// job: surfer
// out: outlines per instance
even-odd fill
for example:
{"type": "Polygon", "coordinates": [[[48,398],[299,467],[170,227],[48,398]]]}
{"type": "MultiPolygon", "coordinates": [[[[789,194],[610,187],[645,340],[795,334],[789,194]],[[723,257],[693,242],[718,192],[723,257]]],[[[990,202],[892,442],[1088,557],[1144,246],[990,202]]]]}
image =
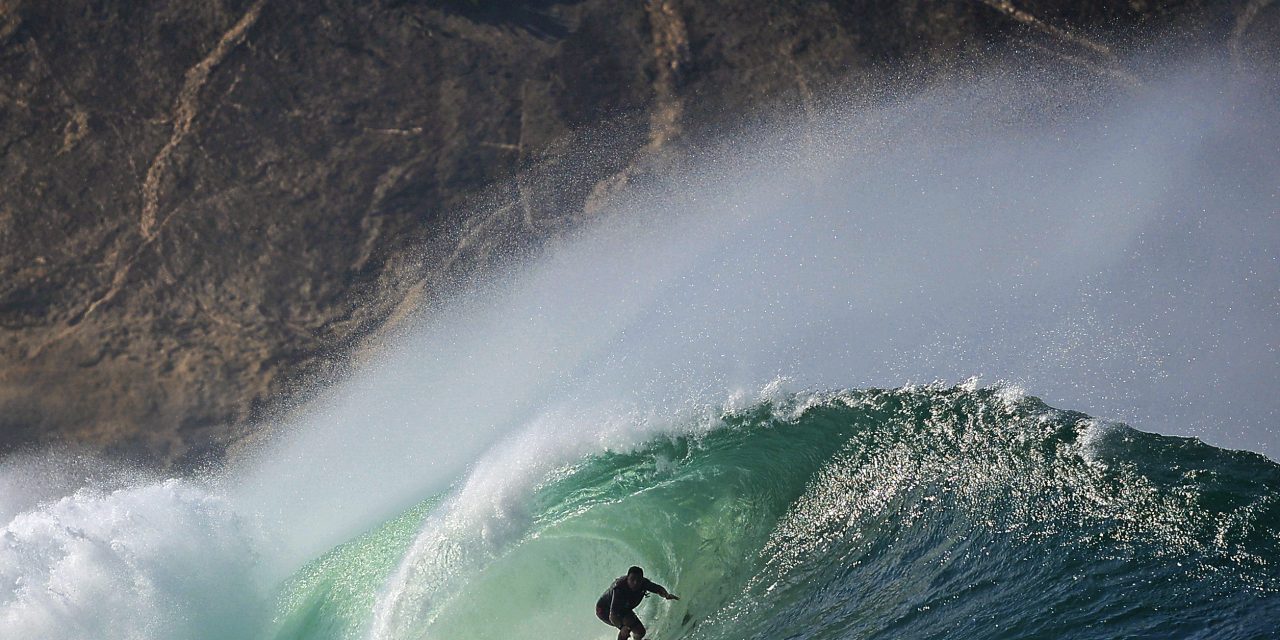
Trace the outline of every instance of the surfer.
{"type": "Polygon", "coordinates": [[[650,591],[668,600],[679,600],[678,596],[670,593],[663,587],[645,578],[641,567],[631,566],[625,576],[617,578],[596,602],[596,616],[604,622],[619,629],[618,640],[627,640],[629,634],[637,640],[643,639],[646,629],[635,614],[634,609],[650,591]]]}

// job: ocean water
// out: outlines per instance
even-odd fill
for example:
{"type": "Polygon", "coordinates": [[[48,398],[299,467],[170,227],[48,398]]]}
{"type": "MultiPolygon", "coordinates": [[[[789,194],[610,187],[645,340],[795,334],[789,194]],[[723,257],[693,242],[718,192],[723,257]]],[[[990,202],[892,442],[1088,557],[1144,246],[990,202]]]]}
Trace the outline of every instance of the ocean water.
{"type": "Polygon", "coordinates": [[[529,636],[613,637],[593,615],[594,597],[632,563],[682,597],[679,602],[645,602],[638,610],[655,638],[1273,638],[1280,609],[1280,466],[1257,453],[1219,449],[1192,439],[1158,435],[1050,407],[1017,389],[970,385],[791,393],[771,385],[756,396],[691,412],[647,441],[547,464],[542,454],[557,438],[534,430],[480,458],[464,480],[325,552],[276,584],[260,584],[251,573],[263,545],[212,487],[176,480],[106,492],[83,490],[16,517],[6,526],[0,578],[10,587],[1,621],[8,637],[343,639],[347,638],[506,638],[514,631],[529,636]]]}
{"type": "Polygon", "coordinates": [[[880,101],[834,96],[812,115],[697,150],[678,174],[620,192],[599,218],[471,289],[450,291],[247,449],[215,469],[170,478],[63,450],[29,452],[0,460],[0,638],[177,639],[611,637],[592,612],[596,597],[633,563],[683,598],[642,604],[640,614],[658,640],[769,638],[1266,638],[1280,628],[1280,476],[1275,387],[1280,371],[1280,107],[1270,89],[1213,58],[1147,68],[1140,86],[1117,86],[1071,70],[1003,70],[880,101]]]}
{"type": "Polygon", "coordinates": [[[633,562],[683,598],[675,603],[651,597],[639,610],[656,638],[1263,638],[1274,634],[1280,613],[1280,466],[1255,453],[1224,451],[1190,439],[1160,436],[1054,409],[1008,388],[932,387],[786,395],[733,410],[625,451],[592,454],[555,468],[503,498],[513,507],[477,513],[455,503],[446,516],[431,515],[434,499],[326,554],[288,580],[278,606],[273,638],[346,638],[373,628],[377,637],[504,638],[516,632],[532,636],[608,637],[607,628],[592,616],[594,597],[633,562]],[[372,596],[400,598],[390,607],[372,596]]]}

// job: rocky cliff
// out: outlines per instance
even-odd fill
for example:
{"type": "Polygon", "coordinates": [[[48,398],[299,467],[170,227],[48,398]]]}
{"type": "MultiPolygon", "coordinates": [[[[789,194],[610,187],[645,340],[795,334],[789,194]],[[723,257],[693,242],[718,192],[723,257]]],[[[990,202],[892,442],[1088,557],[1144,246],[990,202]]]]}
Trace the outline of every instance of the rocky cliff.
{"type": "Polygon", "coordinates": [[[854,2],[541,0],[507,3],[458,0],[356,0],[68,1],[0,0],[0,448],[67,441],[168,466],[216,456],[310,379],[324,375],[366,336],[509,254],[528,251],[592,215],[621,185],[663,172],[683,149],[722,126],[780,113],[810,113],[832,85],[852,94],[897,90],[1015,58],[1076,67],[1107,82],[1141,83],[1143,72],[1124,63],[1127,49],[1227,48],[1236,64],[1275,68],[1280,44],[1280,5],[1266,0],[1224,2],[859,0],[854,2]]]}

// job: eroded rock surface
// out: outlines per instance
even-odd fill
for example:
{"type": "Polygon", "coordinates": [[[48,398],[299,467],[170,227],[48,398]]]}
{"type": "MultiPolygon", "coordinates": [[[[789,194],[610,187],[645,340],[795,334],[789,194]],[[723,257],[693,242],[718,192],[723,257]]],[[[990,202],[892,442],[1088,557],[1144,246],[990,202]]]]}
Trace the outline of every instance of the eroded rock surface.
{"type": "Polygon", "coordinates": [[[396,314],[483,270],[510,252],[526,251],[594,213],[619,186],[663,168],[662,160],[725,123],[781,112],[811,112],[833,84],[852,92],[881,90],[886,71],[900,88],[1018,55],[1077,67],[1109,82],[1140,83],[1142,74],[1121,62],[1126,47],[1226,47],[1237,64],[1276,66],[1280,8],[1266,0],[1220,3],[1070,2],[1026,1],[725,2],[584,0],[575,2],[364,1],[290,2],[275,0],[51,2],[0,0],[0,447],[67,441],[168,466],[217,455],[303,381],[321,374],[396,314]]]}

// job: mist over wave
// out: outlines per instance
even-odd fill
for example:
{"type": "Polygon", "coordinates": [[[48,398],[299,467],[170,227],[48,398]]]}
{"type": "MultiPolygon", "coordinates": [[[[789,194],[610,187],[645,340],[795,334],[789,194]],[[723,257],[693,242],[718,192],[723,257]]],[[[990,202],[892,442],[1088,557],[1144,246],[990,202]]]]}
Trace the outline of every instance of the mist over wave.
{"type": "MultiPolygon", "coordinates": [[[[1264,90],[1222,77],[1210,61],[1168,69],[1150,84],[1116,90],[1080,77],[1009,73],[976,78],[869,108],[834,105],[818,117],[700,151],[679,178],[626,193],[600,220],[479,290],[456,294],[281,428],[273,439],[208,477],[157,480],[122,471],[83,471],[55,455],[7,465],[0,474],[6,495],[0,564],[0,626],[6,637],[211,638],[268,636],[312,613],[333,622],[319,637],[417,637],[473,627],[448,599],[486,588],[485,574],[548,515],[527,500],[553,474],[605,453],[650,448],[657,438],[721,430],[720,417],[792,390],[847,390],[984,376],[1014,383],[1052,404],[1140,427],[1276,456],[1274,381],[1278,379],[1279,260],[1280,108],[1264,90]],[[334,617],[325,596],[298,583],[350,594],[334,617]],[[23,469],[50,468],[45,484],[24,481],[23,469]],[[366,560],[363,570],[342,564],[343,552],[366,560]]],[[[695,629],[664,618],[664,637],[735,637],[726,625],[744,615],[761,628],[818,638],[853,628],[804,609],[773,620],[787,606],[760,592],[795,567],[753,541],[720,552],[751,555],[753,575],[734,575],[750,607],[701,616],[695,629]]],[[[604,569],[633,552],[688,586],[707,579],[679,568],[698,547],[663,548],[640,526],[625,540],[612,534],[596,547],[549,546],[545,556],[523,558],[530,571],[575,550],[604,569]]],[[[891,482],[899,460],[853,457],[843,468],[891,482]]],[[[628,505],[675,528],[697,526],[698,511],[628,505]]],[[[1187,511],[1131,511],[1136,533],[1187,511]]],[[[1273,548],[1275,521],[1262,510],[1262,542],[1242,543],[1250,555],[1273,548]]],[[[788,535],[785,500],[774,505],[766,537],[788,535]]],[[[821,527],[860,537],[864,522],[847,514],[821,527]]],[[[1232,565],[1229,556],[1213,556],[1240,585],[1261,569],[1232,565]]],[[[575,629],[592,623],[548,615],[539,629],[575,629]]],[[[1005,486],[1024,486],[1038,471],[1014,465],[1005,486]]],[[[759,483],[807,483],[776,469],[759,483]]],[[[575,608],[601,585],[572,586],[575,608]]],[[[1257,490],[1264,507],[1276,499],[1273,483],[1257,490]]],[[[775,447],[818,447],[813,441],[782,442],[775,447]]],[[[933,495],[905,491],[902,505],[933,495]]],[[[846,576],[824,577],[838,591],[846,576]]]]}

